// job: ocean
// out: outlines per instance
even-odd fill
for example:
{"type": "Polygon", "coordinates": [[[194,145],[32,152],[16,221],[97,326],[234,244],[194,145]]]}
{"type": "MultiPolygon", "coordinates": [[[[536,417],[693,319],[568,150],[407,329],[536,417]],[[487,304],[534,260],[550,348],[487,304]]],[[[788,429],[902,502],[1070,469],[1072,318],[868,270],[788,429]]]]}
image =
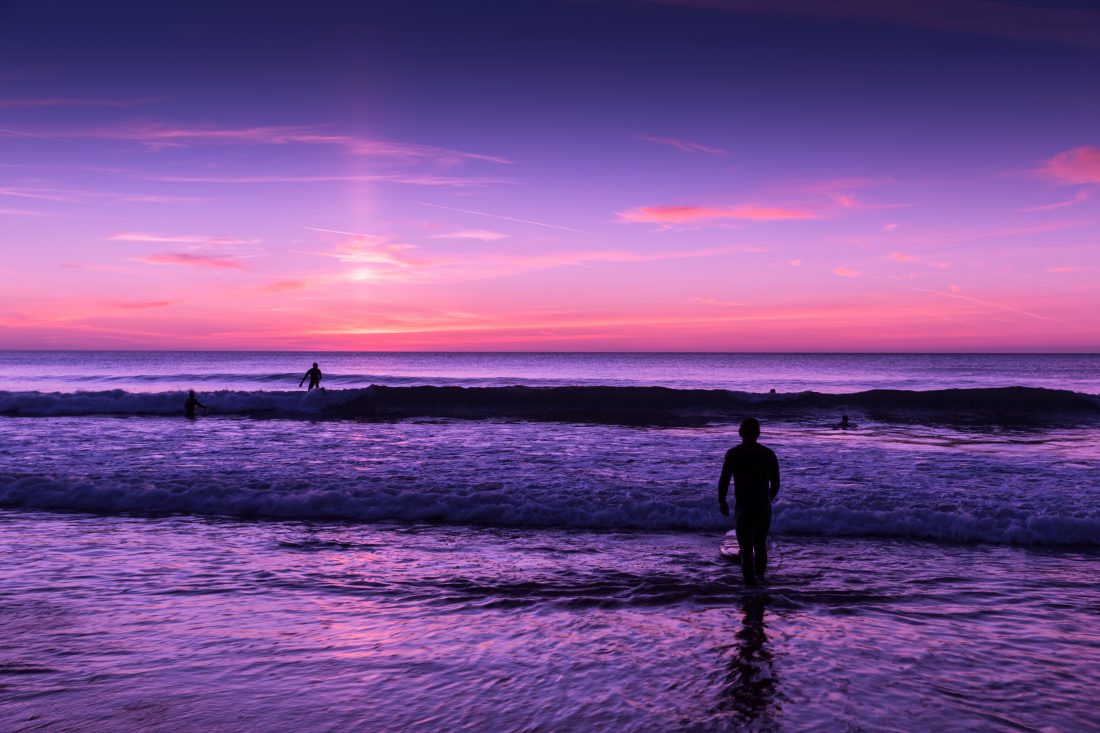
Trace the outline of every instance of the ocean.
{"type": "Polygon", "coordinates": [[[0,731],[777,730],[1098,730],[1094,688],[1100,661],[1100,355],[282,353],[262,352],[0,352],[0,554],[0,731]],[[716,486],[722,459],[747,415],[763,422],[762,442],[778,454],[784,481],[775,504],[768,582],[750,590],[717,549],[731,522],[717,511],[716,486]],[[324,372],[323,390],[297,389],[313,360],[324,372]],[[188,388],[210,409],[192,420],[182,414],[188,388]],[[845,413],[856,427],[836,427],[845,413]]]}

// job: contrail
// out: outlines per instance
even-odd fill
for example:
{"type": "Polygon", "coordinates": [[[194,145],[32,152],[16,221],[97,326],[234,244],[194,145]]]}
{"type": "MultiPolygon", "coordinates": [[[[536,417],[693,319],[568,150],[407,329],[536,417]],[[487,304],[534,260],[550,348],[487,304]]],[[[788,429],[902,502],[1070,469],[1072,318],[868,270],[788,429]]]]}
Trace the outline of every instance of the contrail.
{"type": "Polygon", "coordinates": [[[302,226],[303,229],[321,232],[342,234],[343,235],[367,237],[372,236],[364,233],[329,229],[306,226],[302,226]]]}
{"type": "Polygon", "coordinates": [[[483,212],[463,209],[424,202],[416,202],[422,205],[452,211],[489,217],[502,220],[533,225],[578,233],[589,233],[585,231],[563,226],[541,222],[504,216],[483,212]]]}
{"type": "Polygon", "coordinates": [[[910,286],[909,289],[915,291],[935,294],[943,296],[961,299],[994,308],[1023,315],[1037,319],[1051,321],[1068,325],[1075,325],[1057,318],[1037,314],[1008,306],[983,300],[976,298],[956,293],[913,287],[910,286]]]}
{"type": "Polygon", "coordinates": [[[5,128],[0,128],[0,133],[11,135],[21,136],[61,143],[79,145],[96,149],[111,151],[112,149],[98,145],[70,139],[49,137],[5,128]]]}

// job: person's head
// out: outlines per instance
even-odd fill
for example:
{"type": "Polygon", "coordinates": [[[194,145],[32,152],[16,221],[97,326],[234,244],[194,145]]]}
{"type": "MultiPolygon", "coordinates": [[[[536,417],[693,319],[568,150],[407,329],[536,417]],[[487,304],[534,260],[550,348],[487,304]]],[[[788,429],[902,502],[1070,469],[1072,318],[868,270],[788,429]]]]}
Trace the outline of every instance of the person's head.
{"type": "Polygon", "coordinates": [[[761,432],[760,422],[754,418],[747,418],[740,423],[739,434],[744,442],[756,442],[761,432]]]}
{"type": "Polygon", "coordinates": [[[195,395],[195,391],[192,389],[189,390],[189,395],[190,397],[194,397],[195,395]]]}
{"type": "Polygon", "coordinates": [[[312,368],[318,368],[318,363],[316,362],[314,362],[312,366],[314,367],[312,368]]]}

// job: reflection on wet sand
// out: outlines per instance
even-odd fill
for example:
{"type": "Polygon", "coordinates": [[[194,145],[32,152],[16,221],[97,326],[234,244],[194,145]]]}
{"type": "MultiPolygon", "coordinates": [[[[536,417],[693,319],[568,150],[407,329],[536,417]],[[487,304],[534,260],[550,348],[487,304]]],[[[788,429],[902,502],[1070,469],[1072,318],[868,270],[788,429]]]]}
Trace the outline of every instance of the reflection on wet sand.
{"type": "Polygon", "coordinates": [[[742,626],[736,633],[737,642],[726,650],[731,653],[725,673],[718,707],[732,718],[731,722],[757,730],[771,729],[775,724],[774,716],[778,712],[777,695],[778,682],[773,665],[772,654],[768,647],[765,618],[768,596],[762,593],[748,592],[742,602],[742,626]]]}

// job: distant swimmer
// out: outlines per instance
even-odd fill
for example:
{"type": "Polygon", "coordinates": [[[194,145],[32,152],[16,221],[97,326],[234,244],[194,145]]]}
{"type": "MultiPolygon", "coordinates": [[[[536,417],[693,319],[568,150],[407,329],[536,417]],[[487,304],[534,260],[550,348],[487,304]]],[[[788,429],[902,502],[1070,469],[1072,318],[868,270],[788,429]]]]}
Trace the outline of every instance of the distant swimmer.
{"type": "Polygon", "coordinates": [[[319,388],[322,378],[322,374],[316,361],[309,370],[305,374],[299,384],[299,388],[308,378],[309,382],[307,392],[311,391],[315,388],[319,388]]]}
{"type": "Polygon", "coordinates": [[[743,575],[746,585],[755,585],[758,580],[762,580],[767,566],[767,554],[766,541],[771,522],[771,504],[778,494],[780,483],[779,465],[775,452],[757,442],[761,431],[759,420],[748,418],[741,423],[739,430],[742,442],[726,452],[718,488],[719,507],[722,514],[729,517],[727,498],[731,478],[733,479],[735,500],[734,521],[739,548],[743,575]]]}
{"type": "Polygon", "coordinates": [[[834,426],[835,428],[844,429],[854,428],[858,425],[849,421],[849,415],[843,415],[841,420],[838,424],[834,426]]]}
{"type": "Polygon", "coordinates": [[[193,389],[189,391],[188,396],[185,401],[184,410],[186,417],[192,418],[196,416],[196,407],[201,408],[204,412],[204,414],[210,409],[199,401],[193,389]]]}

